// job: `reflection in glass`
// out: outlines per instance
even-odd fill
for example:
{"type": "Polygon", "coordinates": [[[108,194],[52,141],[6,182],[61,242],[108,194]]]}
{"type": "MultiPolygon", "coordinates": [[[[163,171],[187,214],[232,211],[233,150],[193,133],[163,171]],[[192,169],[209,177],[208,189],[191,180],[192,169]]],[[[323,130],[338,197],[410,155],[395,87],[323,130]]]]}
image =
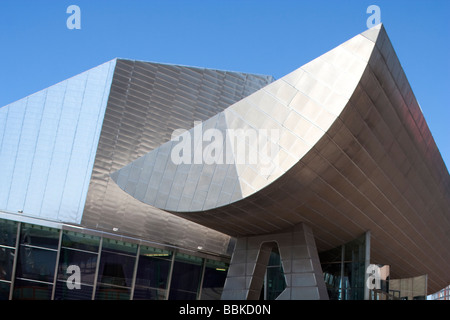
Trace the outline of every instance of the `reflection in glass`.
{"type": "Polygon", "coordinates": [[[207,260],[206,263],[201,295],[201,300],[220,300],[220,299],[227,274],[228,265],[222,262],[215,261],[211,260],[207,260]]]}
{"type": "Polygon", "coordinates": [[[330,300],[364,300],[365,278],[365,256],[366,250],[365,235],[362,236],[344,245],[318,254],[320,259],[325,282],[330,300]]]}
{"type": "Polygon", "coordinates": [[[102,246],[102,250],[104,250],[110,252],[122,253],[131,255],[135,255],[137,252],[137,244],[130,243],[112,239],[104,239],[102,246]]]}
{"type": "Polygon", "coordinates": [[[64,231],[62,239],[62,246],[65,247],[83,250],[87,251],[98,252],[99,245],[100,241],[100,237],[69,231],[64,231]]]}
{"type": "Polygon", "coordinates": [[[98,272],[98,284],[96,294],[96,299],[104,300],[115,299],[129,299],[131,293],[130,289],[132,285],[134,268],[136,260],[137,246],[138,245],[117,240],[109,239],[103,239],[102,249],[98,272]]]}
{"type": "Polygon", "coordinates": [[[119,287],[111,285],[106,285],[102,284],[97,287],[95,299],[98,300],[129,300],[130,296],[131,290],[127,288],[119,287]]]}
{"type": "Polygon", "coordinates": [[[81,278],[81,283],[86,284],[93,284],[95,276],[97,261],[97,254],[69,249],[63,248],[61,250],[58,271],[58,280],[66,280],[72,274],[67,272],[67,268],[71,265],[75,265],[80,268],[81,278]]]}
{"type": "Polygon", "coordinates": [[[133,300],[165,300],[167,292],[167,290],[161,289],[157,289],[148,287],[136,286],[134,292],[133,296],[133,300]]]}
{"type": "Polygon", "coordinates": [[[265,300],[274,300],[283,292],[286,287],[286,283],[284,275],[284,271],[282,265],[279,252],[277,246],[272,249],[272,250],[266,272],[265,293],[265,300]]]}
{"type": "Polygon", "coordinates": [[[202,269],[202,260],[203,259],[185,254],[177,253],[174,264],[170,289],[169,300],[196,300],[202,269]]]}
{"type": "Polygon", "coordinates": [[[280,266],[268,267],[267,270],[266,296],[266,300],[274,300],[283,292],[286,287],[286,284],[282,267],[280,266]]]}
{"type": "Polygon", "coordinates": [[[35,246],[56,249],[58,248],[59,238],[59,230],[57,229],[42,226],[27,224],[22,224],[21,229],[21,238],[20,243],[35,246]]]}
{"type": "Polygon", "coordinates": [[[0,220],[0,245],[15,247],[16,243],[17,233],[17,222],[13,221],[5,220],[0,220]]]}
{"type": "Polygon", "coordinates": [[[66,281],[58,281],[56,287],[54,300],[92,300],[92,298],[93,286],[82,284],[81,285],[80,289],[69,289],[67,285],[66,281]]]}
{"type": "Polygon", "coordinates": [[[149,247],[142,246],[140,250],[140,254],[136,278],[136,285],[133,299],[159,300],[165,299],[172,257],[172,253],[168,251],[149,247]]]}
{"type": "Polygon", "coordinates": [[[10,283],[2,282],[0,280],[0,300],[7,300],[9,299],[10,283]]]}
{"type": "Polygon", "coordinates": [[[103,251],[101,256],[98,277],[98,281],[103,284],[110,284],[116,286],[127,287],[131,287],[135,261],[135,257],[112,253],[103,251]]]}
{"type": "Polygon", "coordinates": [[[44,283],[32,281],[16,279],[14,284],[13,299],[16,300],[50,300],[52,292],[52,285],[44,283]]]}
{"type": "Polygon", "coordinates": [[[57,252],[55,251],[48,250],[23,246],[20,246],[19,257],[17,265],[16,276],[20,278],[24,278],[48,282],[53,282],[56,260],[57,252]]]}
{"type": "MultiPolygon", "coordinates": [[[[57,262],[59,242],[59,229],[23,223],[20,228],[19,250],[15,250],[18,223],[0,219],[0,281],[0,300],[9,298],[15,256],[17,253],[17,261],[13,292],[13,299],[28,299],[43,300],[51,298],[53,282],[55,281],[55,267],[57,267],[57,278],[54,300],[91,300],[94,292],[94,284],[96,278],[95,299],[107,300],[112,299],[161,300],[169,298],[174,300],[178,299],[193,300],[198,298],[204,259],[177,252],[175,260],[171,251],[141,245],[139,249],[139,264],[135,265],[139,245],[106,238],[102,239],[102,249],[100,255],[98,253],[101,237],[65,230],[63,232],[59,258],[57,262]],[[70,265],[79,266],[81,274],[81,289],[69,289],[65,280],[73,273],[68,274],[67,270],[70,265]],[[172,262],[175,267],[171,273],[172,262]],[[169,292],[168,283],[171,283],[169,292]]],[[[227,263],[211,260],[206,260],[201,296],[200,299],[220,299],[228,267],[227,263]]]]}
{"type": "Polygon", "coordinates": [[[15,249],[0,247],[0,280],[6,280],[10,281],[11,279],[12,271],[14,260],[15,249]]]}
{"type": "Polygon", "coordinates": [[[320,259],[325,282],[330,300],[341,300],[341,276],[342,254],[342,248],[340,245],[339,247],[320,253],[319,256],[320,259]]]}

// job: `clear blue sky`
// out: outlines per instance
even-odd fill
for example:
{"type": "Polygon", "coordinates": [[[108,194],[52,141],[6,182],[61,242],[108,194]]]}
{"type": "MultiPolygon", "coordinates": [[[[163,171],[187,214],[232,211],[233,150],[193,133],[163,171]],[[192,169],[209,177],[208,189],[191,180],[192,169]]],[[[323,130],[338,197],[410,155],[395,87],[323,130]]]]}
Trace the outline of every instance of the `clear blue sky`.
{"type": "Polygon", "coordinates": [[[338,45],[366,29],[367,7],[373,3],[381,8],[381,18],[423,111],[428,124],[446,164],[450,169],[450,0],[385,1],[365,0],[291,0],[219,0],[186,0],[182,1],[160,0],[69,0],[0,0],[0,107],[117,57],[272,75],[279,78],[338,45]],[[73,3],[81,8],[81,30],[70,30],[66,27],[67,7],[73,3]]]}

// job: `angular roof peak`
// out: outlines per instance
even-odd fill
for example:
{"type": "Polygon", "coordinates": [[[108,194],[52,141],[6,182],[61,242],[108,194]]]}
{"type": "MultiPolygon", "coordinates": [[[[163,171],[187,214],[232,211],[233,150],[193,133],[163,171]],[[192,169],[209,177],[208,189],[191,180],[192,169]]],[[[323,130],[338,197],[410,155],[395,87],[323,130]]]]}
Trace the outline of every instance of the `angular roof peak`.
{"type": "Polygon", "coordinates": [[[382,34],[386,35],[386,32],[384,27],[382,23],[379,24],[361,33],[361,35],[365,37],[375,43],[380,39],[380,35],[382,34]]]}

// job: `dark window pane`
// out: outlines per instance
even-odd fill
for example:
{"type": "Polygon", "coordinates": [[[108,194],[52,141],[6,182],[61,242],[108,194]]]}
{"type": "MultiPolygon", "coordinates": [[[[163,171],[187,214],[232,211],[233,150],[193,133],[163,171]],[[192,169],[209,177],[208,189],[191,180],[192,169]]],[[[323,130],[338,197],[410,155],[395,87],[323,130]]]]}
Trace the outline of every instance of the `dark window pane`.
{"type": "Polygon", "coordinates": [[[164,300],[166,295],[166,290],[162,289],[158,289],[146,287],[140,287],[136,286],[135,289],[134,293],[133,300],[164,300]]]}
{"type": "Polygon", "coordinates": [[[206,265],[202,289],[201,300],[220,300],[227,273],[228,266],[224,263],[208,261],[206,265]]]}
{"type": "Polygon", "coordinates": [[[64,281],[58,281],[57,284],[55,292],[55,300],[92,300],[92,297],[93,287],[88,285],[82,284],[81,283],[80,289],[69,289],[66,282],[64,281]]]}
{"type": "Polygon", "coordinates": [[[0,219],[0,244],[8,246],[15,247],[16,243],[17,233],[17,222],[2,219],[1,221],[0,219]]]}
{"type": "Polygon", "coordinates": [[[129,300],[130,298],[130,289],[125,288],[121,288],[113,286],[105,285],[102,284],[97,287],[95,299],[98,300],[129,300]]]}
{"type": "Polygon", "coordinates": [[[0,282],[0,300],[7,300],[9,299],[10,283],[2,282],[0,282]]]}
{"type": "Polygon", "coordinates": [[[360,262],[364,262],[365,258],[365,248],[366,250],[365,241],[365,235],[350,242],[345,244],[344,251],[344,261],[360,262]]]}
{"type": "Polygon", "coordinates": [[[103,250],[111,252],[122,253],[131,255],[135,255],[137,252],[137,244],[134,244],[112,239],[107,239],[103,238],[102,250],[103,250]]]}
{"type": "Polygon", "coordinates": [[[58,249],[59,237],[59,230],[57,229],[47,227],[28,224],[23,224],[21,227],[21,238],[20,243],[30,245],[48,248],[54,249],[58,249]]]}
{"type": "Polygon", "coordinates": [[[319,258],[321,263],[324,264],[339,263],[340,265],[342,258],[342,248],[340,245],[339,247],[331,249],[327,251],[319,253],[319,258]]]}
{"type": "Polygon", "coordinates": [[[98,281],[104,284],[109,284],[126,287],[131,287],[135,261],[135,257],[132,257],[124,255],[107,252],[102,252],[99,269],[98,281]]]}
{"type": "Polygon", "coordinates": [[[69,231],[64,231],[62,239],[62,246],[77,249],[95,252],[98,252],[99,245],[100,241],[100,237],[85,234],[69,231]]]}
{"type": "Polygon", "coordinates": [[[23,280],[16,279],[14,286],[13,299],[18,300],[50,300],[52,292],[52,285],[48,284],[31,281],[23,280]]]}
{"type": "Polygon", "coordinates": [[[15,249],[6,248],[4,247],[0,247],[0,280],[11,280],[12,269],[14,260],[15,249]]]}
{"type": "Polygon", "coordinates": [[[271,252],[268,264],[269,268],[271,266],[279,266],[281,263],[280,256],[277,248],[271,252]]]}
{"type": "Polygon", "coordinates": [[[364,300],[365,278],[365,274],[366,272],[365,267],[365,263],[359,263],[355,262],[353,263],[344,263],[344,275],[345,279],[344,283],[347,287],[344,287],[346,296],[345,297],[350,300],[364,300]]]}
{"type": "Polygon", "coordinates": [[[16,276],[20,278],[24,278],[36,280],[49,282],[53,282],[56,260],[57,252],[43,249],[26,247],[25,245],[20,247],[19,257],[17,265],[16,276]]]}
{"type": "Polygon", "coordinates": [[[171,261],[155,258],[140,255],[136,279],[136,285],[138,285],[156,288],[165,289],[167,288],[167,281],[171,265],[171,261]]]}
{"type": "Polygon", "coordinates": [[[195,293],[186,291],[171,289],[170,291],[169,300],[196,300],[196,298],[197,294],[195,293]]]}
{"type": "Polygon", "coordinates": [[[267,275],[266,280],[267,278],[266,289],[267,295],[266,299],[269,300],[274,300],[283,292],[286,287],[286,283],[285,280],[282,266],[281,265],[277,267],[271,267],[267,268],[267,275]]]}
{"type": "Polygon", "coordinates": [[[202,268],[202,259],[200,258],[182,254],[177,254],[175,259],[173,272],[172,275],[171,285],[169,299],[177,300],[178,299],[191,299],[192,297],[196,298],[197,291],[198,291],[202,268]]]}
{"type": "Polygon", "coordinates": [[[71,272],[67,273],[67,268],[71,265],[75,265],[80,268],[81,278],[80,282],[86,284],[93,284],[94,282],[97,260],[98,255],[94,253],[83,252],[70,249],[62,248],[61,250],[58,271],[58,279],[62,280],[66,280],[73,273],[71,272]]]}
{"type": "Polygon", "coordinates": [[[266,270],[266,280],[264,285],[265,291],[265,300],[274,300],[283,292],[286,287],[286,283],[284,275],[284,272],[278,248],[276,245],[272,250],[269,261],[269,264],[266,270]]]}

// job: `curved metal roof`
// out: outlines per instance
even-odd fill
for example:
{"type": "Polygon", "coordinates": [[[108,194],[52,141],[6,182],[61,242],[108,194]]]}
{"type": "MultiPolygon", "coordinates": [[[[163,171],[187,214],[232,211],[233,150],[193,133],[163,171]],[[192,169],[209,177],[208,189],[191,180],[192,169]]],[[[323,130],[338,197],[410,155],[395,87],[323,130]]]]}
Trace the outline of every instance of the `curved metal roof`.
{"type": "Polygon", "coordinates": [[[370,230],[371,234],[371,263],[391,264],[392,277],[410,277],[428,273],[428,288],[430,293],[450,284],[450,177],[394,50],[383,26],[379,25],[360,34],[295,71],[237,102],[211,118],[178,136],[111,175],[121,188],[140,201],[232,236],[241,236],[277,232],[301,222],[309,224],[313,229],[319,252],[349,241],[370,230]],[[174,155],[179,156],[180,143],[188,141],[190,145],[204,147],[205,136],[210,129],[209,134],[220,132],[224,138],[221,143],[214,144],[215,154],[208,151],[199,163],[195,158],[195,150],[178,165],[174,163],[174,155]],[[259,136],[245,148],[227,148],[228,130],[256,130],[259,136]],[[237,161],[243,151],[248,156],[257,155],[257,162],[237,161]],[[228,155],[228,161],[211,161],[206,161],[221,152],[228,155]],[[148,172],[134,180],[130,179],[131,170],[148,172]],[[133,184],[146,185],[145,193],[129,186],[133,184]],[[277,135],[259,134],[274,129],[277,135]],[[275,151],[269,154],[262,152],[269,147],[275,151]]]}

